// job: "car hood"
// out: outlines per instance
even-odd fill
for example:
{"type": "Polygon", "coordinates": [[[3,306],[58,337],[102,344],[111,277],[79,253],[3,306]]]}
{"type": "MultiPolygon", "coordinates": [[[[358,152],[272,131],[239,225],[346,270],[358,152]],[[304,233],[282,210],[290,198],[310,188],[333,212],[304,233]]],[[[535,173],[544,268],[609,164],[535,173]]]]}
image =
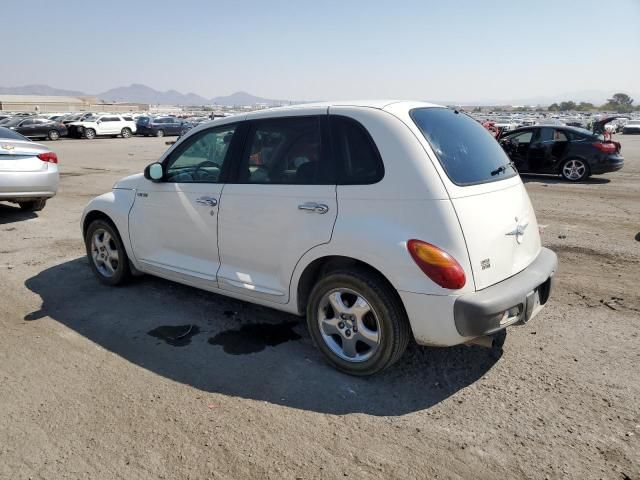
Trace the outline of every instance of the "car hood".
{"type": "Polygon", "coordinates": [[[115,189],[122,189],[133,190],[137,189],[139,185],[143,178],[143,174],[139,173],[125,177],[116,182],[113,187],[115,189]]]}

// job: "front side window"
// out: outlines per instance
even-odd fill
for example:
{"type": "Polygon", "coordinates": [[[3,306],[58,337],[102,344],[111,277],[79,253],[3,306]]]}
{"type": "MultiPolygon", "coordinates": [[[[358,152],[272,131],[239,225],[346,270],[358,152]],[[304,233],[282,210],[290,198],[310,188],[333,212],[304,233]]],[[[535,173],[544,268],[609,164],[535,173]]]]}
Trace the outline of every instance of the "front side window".
{"type": "Polygon", "coordinates": [[[484,127],[470,117],[455,110],[444,108],[433,107],[413,109],[409,114],[435,153],[442,167],[452,182],[460,186],[472,185],[496,181],[515,176],[517,172],[510,164],[510,160],[500,145],[484,127]]]}
{"type": "Polygon", "coordinates": [[[336,156],[336,161],[338,173],[338,184],[372,184],[381,180],[384,175],[384,167],[377,148],[366,129],[355,120],[345,117],[332,115],[330,119],[331,137],[333,145],[333,151],[336,156]]]}
{"type": "Polygon", "coordinates": [[[332,184],[330,168],[323,152],[321,138],[320,117],[295,117],[265,120],[255,122],[249,134],[239,171],[239,183],[276,184],[305,184],[309,185],[332,184]]]}
{"type": "Polygon", "coordinates": [[[537,142],[542,143],[552,143],[554,140],[554,128],[544,127],[539,130],[539,135],[537,141],[537,142]]]}
{"type": "Polygon", "coordinates": [[[207,130],[189,138],[172,153],[165,167],[165,181],[180,183],[219,183],[220,175],[225,164],[229,161],[228,156],[229,148],[236,126],[230,125],[214,129],[207,130]]]}

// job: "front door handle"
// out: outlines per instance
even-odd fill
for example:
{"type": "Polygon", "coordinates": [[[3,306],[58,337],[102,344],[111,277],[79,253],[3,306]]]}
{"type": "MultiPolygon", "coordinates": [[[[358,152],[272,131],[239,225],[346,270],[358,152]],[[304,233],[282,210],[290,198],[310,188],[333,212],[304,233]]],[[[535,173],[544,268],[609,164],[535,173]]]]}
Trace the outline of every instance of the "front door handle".
{"type": "Polygon", "coordinates": [[[306,202],[306,203],[299,205],[297,209],[316,213],[325,214],[329,211],[329,207],[327,205],[314,202],[306,202]]]}
{"type": "Polygon", "coordinates": [[[211,207],[215,207],[218,203],[216,198],[204,196],[197,199],[196,198],[196,203],[197,203],[204,206],[211,207]]]}

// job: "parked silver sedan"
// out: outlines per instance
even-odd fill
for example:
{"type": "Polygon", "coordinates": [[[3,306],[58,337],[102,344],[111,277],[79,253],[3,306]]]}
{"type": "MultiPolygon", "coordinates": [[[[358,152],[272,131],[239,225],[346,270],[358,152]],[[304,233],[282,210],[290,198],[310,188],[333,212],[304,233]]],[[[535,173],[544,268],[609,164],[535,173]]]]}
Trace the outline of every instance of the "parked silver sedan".
{"type": "Polygon", "coordinates": [[[46,146],[31,141],[25,137],[9,129],[0,127],[0,201],[6,201],[16,203],[24,210],[33,211],[43,210],[47,200],[57,193],[59,179],[57,155],[46,146]]]}

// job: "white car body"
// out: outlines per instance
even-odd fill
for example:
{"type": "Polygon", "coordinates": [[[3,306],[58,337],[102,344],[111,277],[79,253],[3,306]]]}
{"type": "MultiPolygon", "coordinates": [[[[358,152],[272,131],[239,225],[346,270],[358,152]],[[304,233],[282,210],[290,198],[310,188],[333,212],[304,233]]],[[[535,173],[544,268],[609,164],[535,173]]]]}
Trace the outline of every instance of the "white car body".
{"type": "Polygon", "coordinates": [[[627,122],[624,126],[622,131],[626,134],[636,133],[640,133],[640,120],[635,120],[635,119],[627,122]]]}
{"type": "Polygon", "coordinates": [[[179,140],[158,161],[163,162],[185,142],[206,129],[272,118],[338,115],[357,121],[370,134],[384,163],[384,176],[378,183],[363,185],[323,185],[220,183],[155,183],[139,173],[116,182],[113,190],[92,200],[84,210],[82,221],[83,234],[94,219],[107,217],[117,228],[134,271],[145,272],[199,288],[300,315],[305,313],[307,274],[327,258],[351,259],[378,272],[389,282],[401,300],[415,339],[421,345],[452,346],[531,319],[546,301],[556,267],[555,253],[541,247],[536,217],[519,175],[473,185],[460,186],[451,180],[433,148],[411,116],[413,109],[444,109],[435,105],[419,102],[376,101],[372,102],[342,102],[277,108],[233,116],[200,125],[179,140]],[[409,239],[419,239],[436,246],[455,258],[464,271],[466,282],[460,289],[443,288],[419,269],[407,250],[409,239]],[[300,210],[303,204],[327,207],[323,212],[300,210]],[[546,298],[535,292],[547,287],[546,298]],[[212,199],[211,205],[202,205],[202,200],[212,199]],[[504,314],[499,323],[493,317],[504,314]]]}
{"type": "Polygon", "coordinates": [[[58,189],[59,179],[58,165],[52,161],[57,162],[57,157],[51,155],[51,150],[47,146],[32,142],[26,139],[22,140],[0,138],[0,201],[7,201],[22,204],[48,199],[56,195],[58,189]]]}
{"type": "Polygon", "coordinates": [[[132,120],[125,120],[122,116],[114,114],[105,114],[98,117],[94,120],[87,121],[73,122],[68,125],[70,135],[72,131],[79,132],[86,132],[89,128],[95,132],[95,136],[109,136],[122,135],[126,128],[129,130],[130,134],[136,134],[136,123],[132,120]]]}

